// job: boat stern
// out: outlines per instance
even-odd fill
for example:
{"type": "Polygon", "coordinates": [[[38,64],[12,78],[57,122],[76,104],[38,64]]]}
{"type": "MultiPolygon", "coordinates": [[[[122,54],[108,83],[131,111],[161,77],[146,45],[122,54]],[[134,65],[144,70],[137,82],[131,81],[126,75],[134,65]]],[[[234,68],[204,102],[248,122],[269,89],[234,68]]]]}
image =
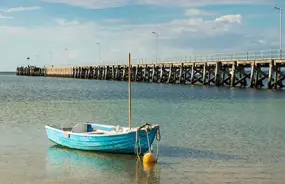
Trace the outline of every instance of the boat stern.
{"type": "Polygon", "coordinates": [[[45,126],[46,134],[49,140],[57,144],[62,145],[60,142],[60,139],[66,137],[70,136],[69,135],[70,130],[71,132],[71,128],[60,128],[52,126],[47,125],[45,126]]]}

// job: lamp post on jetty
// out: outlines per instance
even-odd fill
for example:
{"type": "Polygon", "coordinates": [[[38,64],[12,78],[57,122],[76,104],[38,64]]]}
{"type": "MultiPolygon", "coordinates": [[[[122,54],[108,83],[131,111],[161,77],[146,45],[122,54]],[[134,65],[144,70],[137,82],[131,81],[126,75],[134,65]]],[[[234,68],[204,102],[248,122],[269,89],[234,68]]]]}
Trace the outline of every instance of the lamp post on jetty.
{"type": "Polygon", "coordinates": [[[97,42],[98,48],[98,62],[99,64],[101,59],[100,56],[100,44],[101,43],[97,42]]]}
{"type": "Polygon", "coordinates": [[[50,59],[51,62],[52,60],[52,53],[53,52],[49,51],[50,59]]]}
{"type": "Polygon", "coordinates": [[[66,54],[65,56],[67,57],[65,57],[67,64],[69,60],[68,58],[69,56],[69,52],[68,48],[63,49],[65,50],[66,54]]]}
{"type": "Polygon", "coordinates": [[[27,57],[27,63],[29,67],[29,63],[30,57],[27,57]]]}
{"type": "Polygon", "coordinates": [[[156,32],[151,32],[156,35],[156,62],[157,64],[158,56],[158,33],[156,32]]]}
{"type": "Polygon", "coordinates": [[[273,8],[279,10],[280,14],[280,58],[282,58],[282,9],[278,7],[275,7],[273,8]]]}

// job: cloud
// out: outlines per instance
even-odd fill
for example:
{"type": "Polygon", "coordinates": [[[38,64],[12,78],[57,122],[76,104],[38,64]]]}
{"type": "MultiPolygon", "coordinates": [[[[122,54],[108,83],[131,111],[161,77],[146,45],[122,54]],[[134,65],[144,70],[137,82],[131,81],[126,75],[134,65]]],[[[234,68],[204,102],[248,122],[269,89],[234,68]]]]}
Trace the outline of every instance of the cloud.
{"type": "Polygon", "coordinates": [[[119,7],[132,3],[132,0],[109,0],[111,1],[103,0],[40,0],[44,2],[59,3],[65,4],[73,6],[81,7],[89,9],[101,9],[106,8],[119,7]]]}
{"type": "Polygon", "coordinates": [[[8,13],[13,12],[28,11],[37,10],[41,9],[42,8],[38,6],[24,7],[20,6],[20,7],[11,8],[2,10],[4,12],[10,12],[8,13]]]}
{"type": "Polygon", "coordinates": [[[108,19],[103,19],[103,22],[110,23],[122,23],[128,21],[126,19],[112,18],[106,18],[108,19]]]}
{"type": "Polygon", "coordinates": [[[235,14],[237,15],[226,15],[219,17],[215,19],[215,22],[222,23],[236,23],[234,22],[238,23],[241,23],[241,18],[243,17],[239,14],[235,14]]]}
{"type": "Polygon", "coordinates": [[[201,1],[195,0],[145,0],[114,0],[110,1],[104,0],[42,0],[40,1],[55,3],[60,3],[69,5],[74,6],[81,7],[89,9],[99,9],[117,7],[121,7],[127,5],[133,4],[144,5],[150,5],[166,7],[181,7],[185,8],[190,7],[196,7],[212,5],[232,5],[245,4],[268,3],[273,3],[272,0],[271,1],[267,0],[205,0],[201,1]]]}
{"type": "Polygon", "coordinates": [[[195,0],[174,0],[176,1],[170,0],[139,0],[137,1],[141,4],[153,5],[160,6],[174,7],[172,6],[185,7],[196,7],[214,5],[232,5],[247,4],[266,3],[272,3],[272,0],[271,1],[267,0],[205,0],[201,1],[195,0]]]}
{"type": "Polygon", "coordinates": [[[7,16],[3,16],[5,15],[0,14],[0,19],[13,19],[13,17],[7,16]]]}
{"type": "Polygon", "coordinates": [[[181,19],[180,21],[180,19],[172,21],[171,24],[175,26],[181,26],[185,27],[192,26],[198,26],[204,24],[204,20],[201,18],[192,18],[188,19],[181,19]]]}
{"type": "Polygon", "coordinates": [[[211,15],[213,14],[207,11],[204,11],[199,9],[191,8],[193,9],[188,9],[185,11],[185,15],[188,16],[197,16],[200,15],[198,16],[205,15],[211,15]]]}
{"type": "MultiPolygon", "coordinates": [[[[126,22],[112,26],[103,24],[96,22],[85,22],[69,21],[65,19],[56,19],[57,25],[41,27],[32,27],[0,26],[0,38],[2,45],[5,45],[5,51],[1,57],[2,59],[7,61],[6,69],[13,69],[18,65],[27,65],[27,56],[31,58],[28,64],[45,65],[54,65],[58,66],[67,65],[93,65],[98,64],[98,47],[97,42],[100,42],[101,58],[111,64],[119,62],[127,63],[127,54],[131,51],[133,59],[138,58],[154,58],[156,54],[155,49],[156,38],[150,31],[155,31],[159,33],[158,42],[158,56],[165,58],[175,56],[188,56],[196,52],[202,52],[230,50],[246,50],[251,46],[250,48],[259,48],[262,44],[251,43],[250,40],[269,40],[261,36],[255,36],[251,38],[246,38],[245,33],[250,34],[249,30],[244,28],[239,28],[242,24],[237,21],[229,21],[225,24],[221,23],[223,26],[212,29],[220,17],[211,19],[193,18],[178,19],[163,23],[143,24],[137,25],[126,22]],[[38,53],[39,61],[35,58],[38,53]],[[52,51],[52,57],[48,53],[52,51]],[[17,51],[17,55],[13,54],[17,51]]],[[[276,40],[273,36],[270,40],[276,40]]]]}
{"type": "Polygon", "coordinates": [[[58,24],[61,26],[63,26],[76,25],[80,23],[76,20],[70,21],[68,21],[65,19],[57,18],[59,19],[55,19],[55,20],[57,23],[58,24]]]}
{"type": "Polygon", "coordinates": [[[238,15],[226,15],[219,17],[216,18],[212,20],[205,20],[201,18],[194,18],[180,19],[174,20],[170,23],[172,27],[171,26],[172,33],[170,34],[174,34],[186,32],[191,32],[191,34],[195,33],[200,34],[207,36],[219,35],[229,31],[233,32],[237,32],[239,29],[240,31],[239,26],[241,25],[241,21],[242,17],[239,13],[238,15]]]}
{"type": "Polygon", "coordinates": [[[261,44],[265,44],[265,41],[263,40],[257,40],[257,43],[261,44]]]}

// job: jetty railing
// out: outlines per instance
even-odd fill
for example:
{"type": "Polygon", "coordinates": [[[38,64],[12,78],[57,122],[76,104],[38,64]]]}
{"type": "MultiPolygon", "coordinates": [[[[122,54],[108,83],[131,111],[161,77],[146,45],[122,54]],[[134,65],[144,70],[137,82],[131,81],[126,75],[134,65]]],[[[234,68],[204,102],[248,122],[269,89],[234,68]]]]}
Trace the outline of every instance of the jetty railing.
{"type": "MultiPolygon", "coordinates": [[[[280,49],[272,49],[268,50],[260,50],[252,51],[240,52],[236,52],[204,53],[199,53],[186,56],[167,57],[159,58],[136,58],[132,59],[132,64],[156,64],[171,63],[192,62],[205,62],[226,61],[242,61],[255,60],[276,59],[284,59],[285,57],[285,50],[280,51],[280,49]]],[[[109,64],[126,64],[126,60],[121,60],[116,62],[112,61],[104,61],[104,63],[109,64]]]]}

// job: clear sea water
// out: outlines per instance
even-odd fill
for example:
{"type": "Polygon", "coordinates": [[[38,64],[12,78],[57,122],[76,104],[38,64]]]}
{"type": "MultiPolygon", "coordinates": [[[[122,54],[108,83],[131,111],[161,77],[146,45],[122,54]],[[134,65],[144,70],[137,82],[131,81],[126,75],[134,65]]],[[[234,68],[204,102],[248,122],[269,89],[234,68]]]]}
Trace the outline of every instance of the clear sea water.
{"type": "Polygon", "coordinates": [[[150,170],[146,170],[141,163],[137,162],[135,156],[102,154],[72,150],[56,146],[47,139],[44,126],[50,124],[61,126],[71,126],[80,122],[92,121],[98,123],[128,126],[128,83],[122,82],[58,78],[25,77],[5,74],[0,76],[0,184],[36,184],[112,183],[133,184],[137,183],[170,184],[181,183],[186,184],[215,183],[284,183],[285,161],[285,91],[227,88],[222,88],[182,85],[133,83],[133,122],[135,126],[146,122],[160,124],[162,137],[160,144],[160,156],[157,164],[150,170]]]}

